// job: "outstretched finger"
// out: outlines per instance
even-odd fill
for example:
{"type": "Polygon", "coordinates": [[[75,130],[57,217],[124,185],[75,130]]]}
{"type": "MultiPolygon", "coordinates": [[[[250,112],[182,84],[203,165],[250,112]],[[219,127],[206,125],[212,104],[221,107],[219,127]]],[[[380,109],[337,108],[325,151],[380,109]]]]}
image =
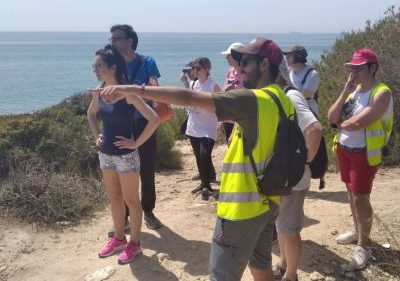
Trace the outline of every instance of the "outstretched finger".
{"type": "Polygon", "coordinates": [[[129,139],[123,136],[116,136],[117,139],[124,140],[129,140],[129,139]]]}
{"type": "Polygon", "coordinates": [[[101,94],[101,93],[103,90],[103,88],[92,88],[87,90],[92,94],[101,94]]]}

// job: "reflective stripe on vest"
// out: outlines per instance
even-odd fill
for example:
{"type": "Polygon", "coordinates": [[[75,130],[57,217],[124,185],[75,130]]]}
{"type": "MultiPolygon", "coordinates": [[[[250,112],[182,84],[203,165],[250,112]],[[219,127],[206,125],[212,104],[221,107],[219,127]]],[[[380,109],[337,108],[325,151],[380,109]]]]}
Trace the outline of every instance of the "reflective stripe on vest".
{"type": "MultiPolygon", "coordinates": [[[[230,220],[241,220],[253,218],[262,214],[269,210],[268,199],[279,204],[280,196],[267,197],[258,192],[257,181],[248,156],[244,154],[245,150],[243,129],[238,125],[234,130],[231,143],[225,155],[221,177],[221,184],[217,212],[218,216],[230,220]]],[[[273,100],[262,90],[252,90],[255,95],[257,102],[257,120],[254,120],[258,126],[257,139],[252,151],[253,158],[259,171],[264,168],[272,155],[275,142],[279,115],[278,110],[273,100]]],[[[294,115],[294,106],[290,100],[278,85],[273,84],[265,87],[278,96],[287,115],[294,115]]]]}
{"type": "MultiPolygon", "coordinates": [[[[251,163],[224,163],[222,167],[222,172],[229,173],[254,173],[251,163]]],[[[261,163],[255,163],[257,170],[260,171],[264,169],[267,165],[269,161],[269,159],[265,161],[264,161],[261,163]]]]}
{"type": "Polygon", "coordinates": [[[248,202],[259,202],[261,199],[259,192],[232,192],[228,193],[224,192],[219,194],[218,201],[221,202],[239,202],[243,203],[248,202]]]}

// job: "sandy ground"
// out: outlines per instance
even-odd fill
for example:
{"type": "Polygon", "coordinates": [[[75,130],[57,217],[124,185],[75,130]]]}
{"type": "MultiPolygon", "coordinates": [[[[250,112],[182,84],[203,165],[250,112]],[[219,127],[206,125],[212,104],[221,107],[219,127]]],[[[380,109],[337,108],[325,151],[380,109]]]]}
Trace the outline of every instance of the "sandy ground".
{"type": "MultiPolygon", "coordinates": [[[[216,218],[216,202],[212,200],[206,202],[194,197],[189,191],[199,184],[190,180],[196,172],[194,157],[187,142],[184,141],[178,144],[184,158],[184,167],[183,171],[163,172],[157,174],[157,201],[155,213],[165,225],[157,231],[149,230],[144,225],[141,241],[144,253],[131,264],[123,266],[118,266],[116,255],[101,260],[96,255],[105,242],[107,230],[112,224],[109,209],[97,213],[94,217],[79,224],[59,231],[40,231],[31,225],[21,224],[0,217],[0,280],[84,280],[85,276],[110,265],[115,268],[115,272],[108,280],[170,281],[177,280],[208,280],[208,263],[211,238],[216,218]]],[[[312,280],[317,271],[328,280],[399,280],[399,248],[395,240],[400,241],[400,169],[379,171],[372,195],[372,202],[375,211],[381,222],[375,219],[372,237],[374,242],[374,259],[368,267],[362,271],[345,276],[340,267],[351,254],[354,245],[345,246],[337,245],[334,239],[337,233],[349,227],[352,220],[347,202],[345,189],[336,173],[328,173],[327,178],[327,188],[319,192],[317,182],[313,183],[305,203],[305,227],[302,233],[304,244],[304,253],[299,271],[299,280],[312,280]],[[386,242],[390,243],[391,249],[386,251],[380,246],[386,242]],[[387,228],[391,229],[392,238],[387,228]]],[[[214,151],[214,162],[219,172],[226,146],[217,146],[214,151]]],[[[273,263],[277,262],[278,249],[275,245],[273,252],[273,263]]],[[[250,273],[246,270],[242,280],[252,280],[250,273]]]]}

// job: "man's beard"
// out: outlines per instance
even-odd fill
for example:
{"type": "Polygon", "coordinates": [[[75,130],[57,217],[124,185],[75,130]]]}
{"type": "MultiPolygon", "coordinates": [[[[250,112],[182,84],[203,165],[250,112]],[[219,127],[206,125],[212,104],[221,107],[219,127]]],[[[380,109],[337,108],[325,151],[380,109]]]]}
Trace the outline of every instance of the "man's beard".
{"type": "Polygon", "coordinates": [[[257,82],[258,82],[261,75],[260,76],[260,72],[257,68],[253,73],[255,74],[251,75],[251,79],[250,80],[248,75],[246,75],[246,79],[243,83],[244,87],[248,89],[253,89],[257,88],[257,82]]]}

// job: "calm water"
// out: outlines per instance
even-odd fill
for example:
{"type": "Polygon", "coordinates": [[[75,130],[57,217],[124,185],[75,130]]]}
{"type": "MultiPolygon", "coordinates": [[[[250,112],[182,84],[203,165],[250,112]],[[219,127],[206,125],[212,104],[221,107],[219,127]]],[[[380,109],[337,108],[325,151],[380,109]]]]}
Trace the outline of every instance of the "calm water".
{"type": "MultiPolygon", "coordinates": [[[[106,45],[109,33],[69,32],[0,32],[0,115],[35,111],[57,103],[67,97],[98,84],[91,70],[91,66],[95,51],[106,45]]],[[[232,42],[247,42],[256,37],[265,37],[273,39],[284,49],[296,44],[302,44],[307,48],[310,58],[317,60],[324,51],[329,49],[340,34],[303,34],[299,33],[283,34],[202,34],[180,33],[140,33],[139,39],[138,53],[155,57],[162,76],[159,82],[163,85],[180,85],[179,75],[182,68],[185,63],[199,56],[209,57],[213,66],[211,72],[214,80],[222,84],[228,67],[224,58],[220,53],[232,42]]]]}

